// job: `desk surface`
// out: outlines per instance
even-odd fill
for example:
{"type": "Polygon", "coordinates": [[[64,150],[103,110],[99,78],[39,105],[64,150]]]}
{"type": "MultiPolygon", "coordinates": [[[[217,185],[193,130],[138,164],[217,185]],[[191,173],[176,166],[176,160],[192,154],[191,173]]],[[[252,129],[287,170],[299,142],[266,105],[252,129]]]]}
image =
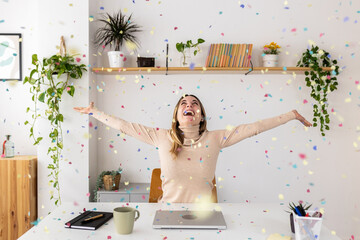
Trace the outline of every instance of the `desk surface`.
{"type": "MultiPolygon", "coordinates": [[[[134,239],[138,240],[147,239],[157,239],[161,240],[184,239],[190,240],[211,239],[239,239],[266,240],[269,235],[276,233],[283,234],[295,238],[290,229],[290,225],[289,214],[285,212],[287,207],[273,204],[243,203],[228,203],[210,204],[206,206],[193,204],[172,204],[148,203],[82,203],[75,205],[71,203],[64,203],[22,236],[19,240],[34,239],[75,239],[134,239]],[[186,209],[193,210],[210,210],[214,209],[222,211],[227,225],[227,230],[156,230],[152,228],[152,224],[155,213],[157,209],[170,210],[182,210],[186,209]],[[135,222],[133,233],[128,235],[121,235],[117,234],[114,226],[114,219],[110,220],[104,225],[95,231],[72,229],[68,229],[64,227],[65,223],[76,216],[86,208],[86,210],[111,211],[118,206],[130,206],[138,209],[141,215],[138,221],[135,222]]],[[[329,230],[323,224],[320,238],[328,240],[340,240],[340,238],[331,234],[329,230]]]]}

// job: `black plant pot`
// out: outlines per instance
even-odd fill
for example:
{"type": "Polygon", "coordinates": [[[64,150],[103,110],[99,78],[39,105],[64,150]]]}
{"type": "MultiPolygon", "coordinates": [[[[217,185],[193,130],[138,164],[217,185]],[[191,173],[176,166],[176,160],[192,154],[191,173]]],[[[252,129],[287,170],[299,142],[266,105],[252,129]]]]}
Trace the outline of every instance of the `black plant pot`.
{"type": "Polygon", "coordinates": [[[294,223],[293,218],[293,213],[291,213],[290,216],[290,225],[292,233],[295,233],[294,223]]]}

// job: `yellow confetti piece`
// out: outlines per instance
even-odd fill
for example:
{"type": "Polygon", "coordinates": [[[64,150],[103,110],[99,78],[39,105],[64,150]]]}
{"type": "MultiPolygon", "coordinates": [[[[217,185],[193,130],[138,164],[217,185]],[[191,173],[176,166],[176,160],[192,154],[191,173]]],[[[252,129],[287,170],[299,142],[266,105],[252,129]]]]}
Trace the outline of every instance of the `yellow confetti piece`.
{"type": "Polygon", "coordinates": [[[123,9],[124,13],[127,13],[129,11],[127,10],[129,9],[125,8],[123,9]]]}
{"type": "Polygon", "coordinates": [[[303,165],[307,166],[308,164],[309,163],[305,160],[303,160],[303,165]]]}
{"type": "Polygon", "coordinates": [[[43,204],[41,207],[43,210],[45,208],[43,204]]]}
{"type": "Polygon", "coordinates": [[[226,130],[230,131],[234,128],[236,127],[232,125],[227,125],[226,128],[226,130]]]}
{"type": "Polygon", "coordinates": [[[46,225],[44,228],[44,231],[47,233],[49,233],[49,231],[46,225]]]}
{"type": "Polygon", "coordinates": [[[146,191],[150,191],[150,187],[148,187],[147,186],[146,191]]]}
{"type": "Polygon", "coordinates": [[[108,67],[107,72],[112,72],[113,70],[109,68],[108,67]]]}
{"type": "MultiPolygon", "coordinates": [[[[202,67],[202,70],[205,71],[208,69],[206,67],[202,67]]],[[[359,86],[360,86],[360,85],[359,84],[359,86]]]]}
{"type": "Polygon", "coordinates": [[[93,16],[89,17],[89,21],[91,22],[95,19],[92,17],[93,16]]]}
{"type": "MultiPolygon", "coordinates": [[[[359,145],[355,142],[353,142],[353,145],[356,149],[358,146],[359,145]]],[[[360,138],[360,137],[359,136],[359,138],[360,138]]]]}
{"type": "Polygon", "coordinates": [[[323,214],[325,213],[325,209],[324,208],[320,208],[319,212],[323,214]]]}
{"type": "Polygon", "coordinates": [[[147,72],[150,73],[153,71],[149,68],[148,70],[147,68],[147,72]]]}
{"type": "Polygon", "coordinates": [[[87,133],[84,133],[83,136],[84,139],[90,139],[91,138],[91,134],[87,133]]]}
{"type": "Polygon", "coordinates": [[[315,173],[313,171],[309,170],[308,173],[309,175],[313,175],[315,173]]]}
{"type": "Polygon", "coordinates": [[[218,177],[218,181],[220,182],[224,180],[222,177],[218,177]]]}
{"type": "Polygon", "coordinates": [[[266,233],[266,229],[264,227],[262,230],[263,235],[264,234],[266,233]]]}
{"type": "Polygon", "coordinates": [[[190,176],[189,179],[192,180],[192,176],[190,176]]]}
{"type": "Polygon", "coordinates": [[[120,135],[121,138],[125,138],[126,134],[122,133],[120,135]]]}
{"type": "Polygon", "coordinates": [[[74,5],[71,3],[68,5],[71,7],[74,5]]]}
{"type": "Polygon", "coordinates": [[[276,141],[277,139],[278,138],[274,137],[273,136],[272,141],[276,141]]]}
{"type": "Polygon", "coordinates": [[[278,197],[280,200],[284,200],[284,195],[283,194],[279,194],[278,197]]]}
{"type": "Polygon", "coordinates": [[[264,82],[265,85],[269,85],[269,82],[267,81],[264,82]]]}
{"type": "Polygon", "coordinates": [[[351,98],[349,98],[345,99],[346,104],[347,103],[350,103],[351,102],[351,98]]]}
{"type": "Polygon", "coordinates": [[[118,153],[117,150],[114,150],[114,153],[117,154],[118,153]]]}
{"type": "Polygon", "coordinates": [[[110,130],[110,126],[109,128],[107,125],[106,130],[110,130]]]}
{"type": "Polygon", "coordinates": [[[24,40],[21,38],[19,38],[19,42],[22,42],[24,40]]]}
{"type": "Polygon", "coordinates": [[[129,181],[125,182],[124,183],[126,186],[129,185],[129,181]]]}
{"type": "Polygon", "coordinates": [[[332,229],[331,233],[332,235],[336,235],[336,231],[333,231],[332,229]]]}
{"type": "Polygon", "coordinates": [[[342,174],[342,178],[345,179],[347,178],[347,175],[346,174],[342,174]]]}

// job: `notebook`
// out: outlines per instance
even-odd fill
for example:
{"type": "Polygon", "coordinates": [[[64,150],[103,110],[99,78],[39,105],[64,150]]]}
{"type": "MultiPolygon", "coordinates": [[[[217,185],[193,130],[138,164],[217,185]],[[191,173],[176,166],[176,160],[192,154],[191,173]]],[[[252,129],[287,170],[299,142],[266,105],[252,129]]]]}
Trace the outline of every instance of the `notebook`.
{"type": "Polygon", "coordinates": [[[153,223],[153,228],[158,229],[219,229],[223,230],[227,228],[225,220],[221,211],[178,211],[162,210],[158,210],[155,215],[153,223]]]}
{"type": "Polygon", "coordinates": [[[109,212],[89,211],[85,211],[85,212],[69,221],[65,223],[65,228],[81,229],[90,230],[96,230],[110,219],[113,217],[113,213],[109,212]],[[86,219],[100,215],[100,214],[104,215],[100,217],[93,220],[87,221],[83,221],[86,219]]]}

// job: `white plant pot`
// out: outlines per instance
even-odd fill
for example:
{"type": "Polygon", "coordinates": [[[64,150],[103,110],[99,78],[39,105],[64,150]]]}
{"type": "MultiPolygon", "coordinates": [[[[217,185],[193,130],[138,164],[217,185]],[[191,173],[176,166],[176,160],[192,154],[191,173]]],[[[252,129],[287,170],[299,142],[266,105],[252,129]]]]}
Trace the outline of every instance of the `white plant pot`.
{"type": "Polygon", "coordinates": [[[108,53],[109,63],[110,67],[114,68],[119,67],[124,67],[124,64],[126,60],[125,54],[123,52],[119,51],[109,51],[108,53]]]}
{"type": "Polygon", "coordinates": [[[275,67],[279,64],[278,63],[279,56],[274,54],[267,54],[263,56],[263,67],[275,67]]]}

